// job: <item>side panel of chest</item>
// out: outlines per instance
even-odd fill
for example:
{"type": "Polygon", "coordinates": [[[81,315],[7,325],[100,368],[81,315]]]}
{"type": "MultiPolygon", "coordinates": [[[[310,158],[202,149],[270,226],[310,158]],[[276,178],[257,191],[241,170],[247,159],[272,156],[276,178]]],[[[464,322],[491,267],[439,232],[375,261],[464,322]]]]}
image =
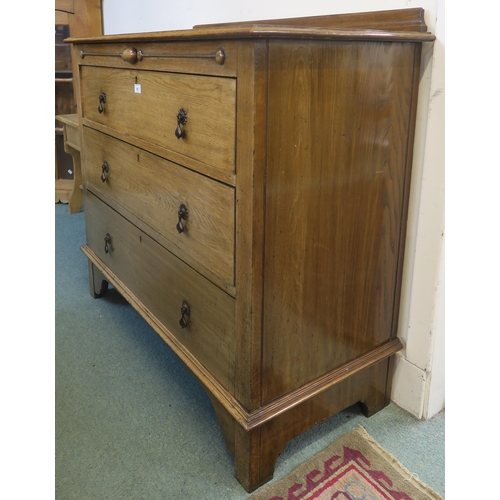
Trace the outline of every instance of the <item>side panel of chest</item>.
{"type": "Polygon", "coordinates": [[[269,61],[265,236],[263,322],[263,368],[262,403],[268,402],[366,353],[390,339],[395,334],[392,323],[395,298],[400,233],[403,213],[407,147],[414,66],[414,44],[337,42],[326,44],[315,42],[270,42],[269,61]]]}

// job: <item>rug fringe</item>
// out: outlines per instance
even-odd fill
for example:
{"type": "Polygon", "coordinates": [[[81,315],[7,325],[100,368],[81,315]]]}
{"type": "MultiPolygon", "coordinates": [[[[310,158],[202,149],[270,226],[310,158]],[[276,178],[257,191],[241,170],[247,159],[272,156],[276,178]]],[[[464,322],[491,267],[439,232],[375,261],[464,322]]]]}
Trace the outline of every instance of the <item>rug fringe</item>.
{"type": "Polygon", "coordinates": [[[444,500],[444,498],[427,485],[421,481],[417,474],[415,474],[410,471],[395,457],[386,450],[371,436],[368,433],[364,427],[359,426],[352,429],[359,434],[376,449],[391,463],[397,465],[408,477],[403,479],[406,481],[412,481],[418,485],[424,492],[436,498],[436,500],[444,500]]]}

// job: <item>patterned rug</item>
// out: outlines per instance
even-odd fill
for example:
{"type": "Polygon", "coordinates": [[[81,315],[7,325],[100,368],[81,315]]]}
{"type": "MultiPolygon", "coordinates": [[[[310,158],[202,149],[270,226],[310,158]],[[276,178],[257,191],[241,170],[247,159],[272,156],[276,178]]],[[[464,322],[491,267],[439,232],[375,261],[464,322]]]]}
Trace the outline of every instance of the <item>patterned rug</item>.
{"type": "Polygon", "coordinates": [[[283,479],[264,488],[251,496],[249,500],[431,500],[443,500],[441,496],[429,488],[370,437],[363,428],[359,427],[339,439],[317,455],[298,467],[283,479]]]}

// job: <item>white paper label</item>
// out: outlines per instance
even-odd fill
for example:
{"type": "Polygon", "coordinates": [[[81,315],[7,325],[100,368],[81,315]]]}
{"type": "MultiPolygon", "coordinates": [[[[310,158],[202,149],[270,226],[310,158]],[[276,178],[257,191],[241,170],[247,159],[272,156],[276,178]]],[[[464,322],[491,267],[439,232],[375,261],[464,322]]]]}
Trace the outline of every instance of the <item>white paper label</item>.
{"type": "Polygon", "coordinates": [[[68,172],[70,175],[73,174],[72,170],[68,170],[68,172]]]}
{"type": "Polygon", "coordinates": [[[141,84],[134,84],[134,91],[135,93],[139,93],[140,95],[141,91],[141,84]]]}

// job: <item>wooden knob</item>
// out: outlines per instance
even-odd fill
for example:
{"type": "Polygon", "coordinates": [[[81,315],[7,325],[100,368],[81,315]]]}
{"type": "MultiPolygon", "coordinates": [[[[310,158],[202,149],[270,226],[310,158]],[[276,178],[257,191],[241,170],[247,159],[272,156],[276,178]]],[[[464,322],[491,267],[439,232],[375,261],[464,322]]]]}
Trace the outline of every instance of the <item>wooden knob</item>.
{"type": "Polygon", "coordinates": [[[133,48],[127,48],[125,49],[124,49],[121,55],[122,59],[126,62],[131,63],[129,64],[134,64],[138,61],[142,61],[143,57],[143,55],[142,50],[140,50],[133,48]]]}
{"type": "Polygon", "coordinates": [[[220,48],[216,51],[215,58],[215,59],[218,64],[223,65],[225,61],[225,51],[224,53],[223,49],[220,48]]]}

